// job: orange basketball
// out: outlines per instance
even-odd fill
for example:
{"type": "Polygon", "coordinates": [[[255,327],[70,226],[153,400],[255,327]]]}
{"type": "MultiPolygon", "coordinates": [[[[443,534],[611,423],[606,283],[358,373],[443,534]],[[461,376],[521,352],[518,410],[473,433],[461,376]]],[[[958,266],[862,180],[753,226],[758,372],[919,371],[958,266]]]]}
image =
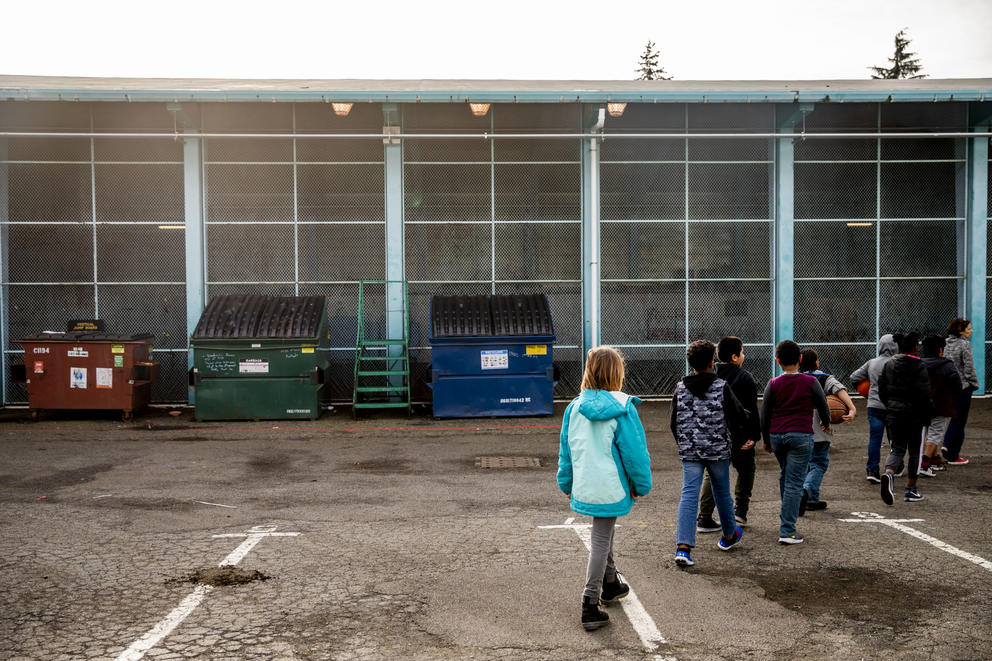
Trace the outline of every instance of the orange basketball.
{"type": "Polygon", "coordinates": [[[831,416],[830,422],[833,424],[842,422],[843,417],[847,412],[847,407],[841,399],[835,395],[827,395],[826,397],[831,416]]]}
{"type": "Polygon", "coordinates": [[[870,387],[870,381],[866,379],[866,380],[860,382],[856,385],[856,389],[859,394],[863,397],[867,398],[869,393],[870,387]]]}

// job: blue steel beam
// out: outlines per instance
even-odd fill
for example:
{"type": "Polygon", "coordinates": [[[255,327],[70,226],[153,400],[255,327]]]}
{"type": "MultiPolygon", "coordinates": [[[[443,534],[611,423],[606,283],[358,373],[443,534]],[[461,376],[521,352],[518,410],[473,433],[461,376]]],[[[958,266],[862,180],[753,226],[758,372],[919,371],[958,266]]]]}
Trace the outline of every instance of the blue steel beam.
{"type": "MultiPolygon", "coordinates": [[[[187,343],[205,307],[206,281],[205,227],[203,213],[203,142],[201,138],[188,137],[196,132],[187,130],[187,136],[184,140],[184,189],[186,297],[187,343]]],[[[188,390],[189,405],[195,404],[194,391],[191,386],[188,390]]],[[[188,369],[194,365],[191,351],[188,355],[188,369]]]]}
{"type": "MultiPolygon", "coordinates": [[[[405,280],[404,202],[403,165],[403,145],[400,139],[384,137],[385,225],[385,280],[392,281],[405,280]]],[[[403,286],[398,282],[386,285],[387,311],[387,337],[392,340],[405,338],[403,286]]],[[[382,106],[384,136],[401,130],[397,104],[387,103],[382,106]]],[[[390,355],[397,355],[403,350],[398,346],[391,346],[387,349],[390,355]]],[[[390,377],[391,385],[400,386],[402,378],[390,377]]]]}
{"type": "Polygon", "coordinates": [[[605,117],[605,109],[596,107],[585,122],[585,127],[590,133],[590,138],[582,140],[581,160],[582,164],[582,255],[583,347],[583,364],[585,353],[590,349],[601,344],[601,278],[600,259],[601,255],[600,242],[600,169],[599,136],[605,117]]]}
{"type": "Polygon", "coordinates": [[[989,119],[987,115],[973,124],[973,130],[981,136],[968,139],[967,160],[967,211],[966,222],[967,252],[965,282],[965,316],[972,322],[973,332],[971,340],[979,386],[978,394],[984,394],[986,381],[986,344],[987,330],[986,326],[987,258],[987,221],[990,211],[988,205],[989,119]]]}

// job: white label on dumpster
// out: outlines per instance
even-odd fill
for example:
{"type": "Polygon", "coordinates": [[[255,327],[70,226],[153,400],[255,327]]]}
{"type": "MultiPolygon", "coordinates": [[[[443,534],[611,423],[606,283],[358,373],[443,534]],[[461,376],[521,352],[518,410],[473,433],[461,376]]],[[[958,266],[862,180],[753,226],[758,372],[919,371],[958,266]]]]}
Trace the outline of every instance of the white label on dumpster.
{"type": "Polygon", "coordinates": [[[82,347],[74,347],[66,353],[70,357],[88,357],[88,352],[82,347]]]}
{"type": "Polygon", "coordinates": [[[98,368],[96,370],[96,388],[108,389],[112,389],[113,385],[113,368],[98,368]]]}
{"type": "Polygon", "coordinates": [[[70,367],[70,389],[87,389],[87,368],[75,367],[70,367]]]}
{"type": "Polygon", "coordinates": [[[269,365],[267,359],[242,359],[239,363],[239,373],[246,374],[265,374],[269,373],[269,365]]]}
{"type": "Polygon", "coordinates": [[[504,369],[508,369],[508,350],[481,350],[481,369],[485,370],[504,369]]]}

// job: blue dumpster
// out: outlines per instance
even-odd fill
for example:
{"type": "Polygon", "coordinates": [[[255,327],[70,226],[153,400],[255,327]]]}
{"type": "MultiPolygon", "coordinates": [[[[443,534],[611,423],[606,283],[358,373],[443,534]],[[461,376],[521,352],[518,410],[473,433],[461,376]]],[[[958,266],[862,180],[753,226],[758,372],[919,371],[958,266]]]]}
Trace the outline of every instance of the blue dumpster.
{"type": "Polygon", "coordinates": [[[553,413],[553,389],[556,383],[553,362],[554,331],[547,297],[542,294],[528,295],[436,296],[431,301],[431,331],[432,363],[430,373],[434,415],[438,417],[471,417],[546,415],[553,413]]]}

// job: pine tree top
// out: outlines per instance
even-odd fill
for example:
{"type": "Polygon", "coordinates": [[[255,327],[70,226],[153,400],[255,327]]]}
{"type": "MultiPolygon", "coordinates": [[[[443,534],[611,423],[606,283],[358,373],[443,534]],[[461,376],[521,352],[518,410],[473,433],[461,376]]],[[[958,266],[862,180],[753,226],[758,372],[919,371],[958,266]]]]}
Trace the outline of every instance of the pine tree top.
{"type": "Polygon", "coordinates": [[[922,66],[915,52],[907,52],[910,41],[906,34],[906,28],[902,28],[894,37],[894,55],[887,60],[893,65],[889,67],[882,67],[874,66],[868,67],[872,72],[872,79],[918,79],[927,77],[926,73],[921,75],[922,66]]]}

